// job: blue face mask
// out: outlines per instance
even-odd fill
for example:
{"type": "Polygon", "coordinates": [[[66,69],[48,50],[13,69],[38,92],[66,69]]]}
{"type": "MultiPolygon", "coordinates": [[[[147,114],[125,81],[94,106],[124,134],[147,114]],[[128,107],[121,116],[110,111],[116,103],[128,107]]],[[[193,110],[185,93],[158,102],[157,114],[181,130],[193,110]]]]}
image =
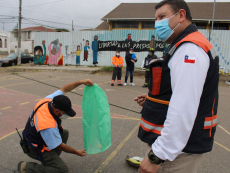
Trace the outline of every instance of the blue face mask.
{"type": "Polygon", "coordinates": [[[130,52],[130,54],[133,54],[133,52],[130,52]]]}
{"type": "Polygon", "coordinates": [[[174,15],[169,18],[166,18],[159,21],[155,21],[155,26],[156,32],[159,38],[160,39],[164,42],[168,40],[169,37],[173,34],[175,29],[179,26],[180,22],[173,30],[169,27],[169,19],[178,13],[175,13],[174,15]]]}

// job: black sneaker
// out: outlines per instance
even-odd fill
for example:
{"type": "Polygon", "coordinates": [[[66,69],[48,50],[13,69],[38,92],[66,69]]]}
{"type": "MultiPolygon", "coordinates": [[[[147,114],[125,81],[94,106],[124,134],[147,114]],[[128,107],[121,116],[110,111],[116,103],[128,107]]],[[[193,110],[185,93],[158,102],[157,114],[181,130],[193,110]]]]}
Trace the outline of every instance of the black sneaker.
{"type": "Polygon", "coordinates": [[[148,87],[148,85],[144,85],[141,87],[145,88],[143,87],[148,87]]]}
{"type": "Polygon", "coordinates": [[[114,84],[111,84],[111,86],[114,86],[114,84]]]}
{"type": "Polygon", "coordinates": [[[119,86],[124,86],[121,84],[116,84],[119,86]]]}

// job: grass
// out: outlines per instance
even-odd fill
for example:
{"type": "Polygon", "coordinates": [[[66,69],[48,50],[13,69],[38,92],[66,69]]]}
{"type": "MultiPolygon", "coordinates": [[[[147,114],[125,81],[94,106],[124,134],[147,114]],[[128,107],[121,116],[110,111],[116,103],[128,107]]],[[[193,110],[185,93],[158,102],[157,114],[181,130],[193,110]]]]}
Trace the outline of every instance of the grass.
{"type": "Polygon", "coordinates": [[[113,70],[113,66],[105,66],[101,68],[103,71],[108,72],[112,72],[113,70]]]}

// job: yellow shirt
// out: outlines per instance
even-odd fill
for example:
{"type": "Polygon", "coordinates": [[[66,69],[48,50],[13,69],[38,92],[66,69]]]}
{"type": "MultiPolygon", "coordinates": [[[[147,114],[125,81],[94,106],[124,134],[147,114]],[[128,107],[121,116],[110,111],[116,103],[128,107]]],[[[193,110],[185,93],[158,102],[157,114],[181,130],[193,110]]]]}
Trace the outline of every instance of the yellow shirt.
{"type": "Polygon", "coordinates": [[[76,51],[76,55],[79,56],[80,56],[81,51],[76,51]]]}

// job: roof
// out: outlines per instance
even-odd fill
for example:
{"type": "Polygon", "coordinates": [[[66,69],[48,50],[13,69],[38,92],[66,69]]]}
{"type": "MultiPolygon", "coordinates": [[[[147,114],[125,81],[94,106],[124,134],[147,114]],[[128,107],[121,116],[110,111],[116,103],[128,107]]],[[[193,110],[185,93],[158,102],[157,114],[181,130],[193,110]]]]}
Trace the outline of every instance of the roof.
{"type": "Polygon", "coordinates": [[[107,21],[104,21],[99,25],[93,30],[109,30],[109,23],[107,21]]]}
{"type": "MultiPolygon", "coordinates": [[[[47,32],[56,32],[56,30],[48,28],[41,26],[37,26],[35,27],[30,27],[22,29],[20,30],[23,31],[32,31],[47,32]]],[[[17,30],[12,31],[15,32],[17,32],[17,30]]]]}
{"type": "MultiPolygon", "coordinates": [[[[155,5],[158,3],[122,3],[119,5],[114,9],[102,18],[102,20],[146,20],[155,19],[155,5]]],[[[213,10],[213,2],[187,2],[191,12],[193,20],[212,20],[213,10]]],[[[215,9],[215,18],[214,16],[215,21],[230,21],[230,12],[229,14],[230,8],[230,2],[216,2],[215,9]]]]}

